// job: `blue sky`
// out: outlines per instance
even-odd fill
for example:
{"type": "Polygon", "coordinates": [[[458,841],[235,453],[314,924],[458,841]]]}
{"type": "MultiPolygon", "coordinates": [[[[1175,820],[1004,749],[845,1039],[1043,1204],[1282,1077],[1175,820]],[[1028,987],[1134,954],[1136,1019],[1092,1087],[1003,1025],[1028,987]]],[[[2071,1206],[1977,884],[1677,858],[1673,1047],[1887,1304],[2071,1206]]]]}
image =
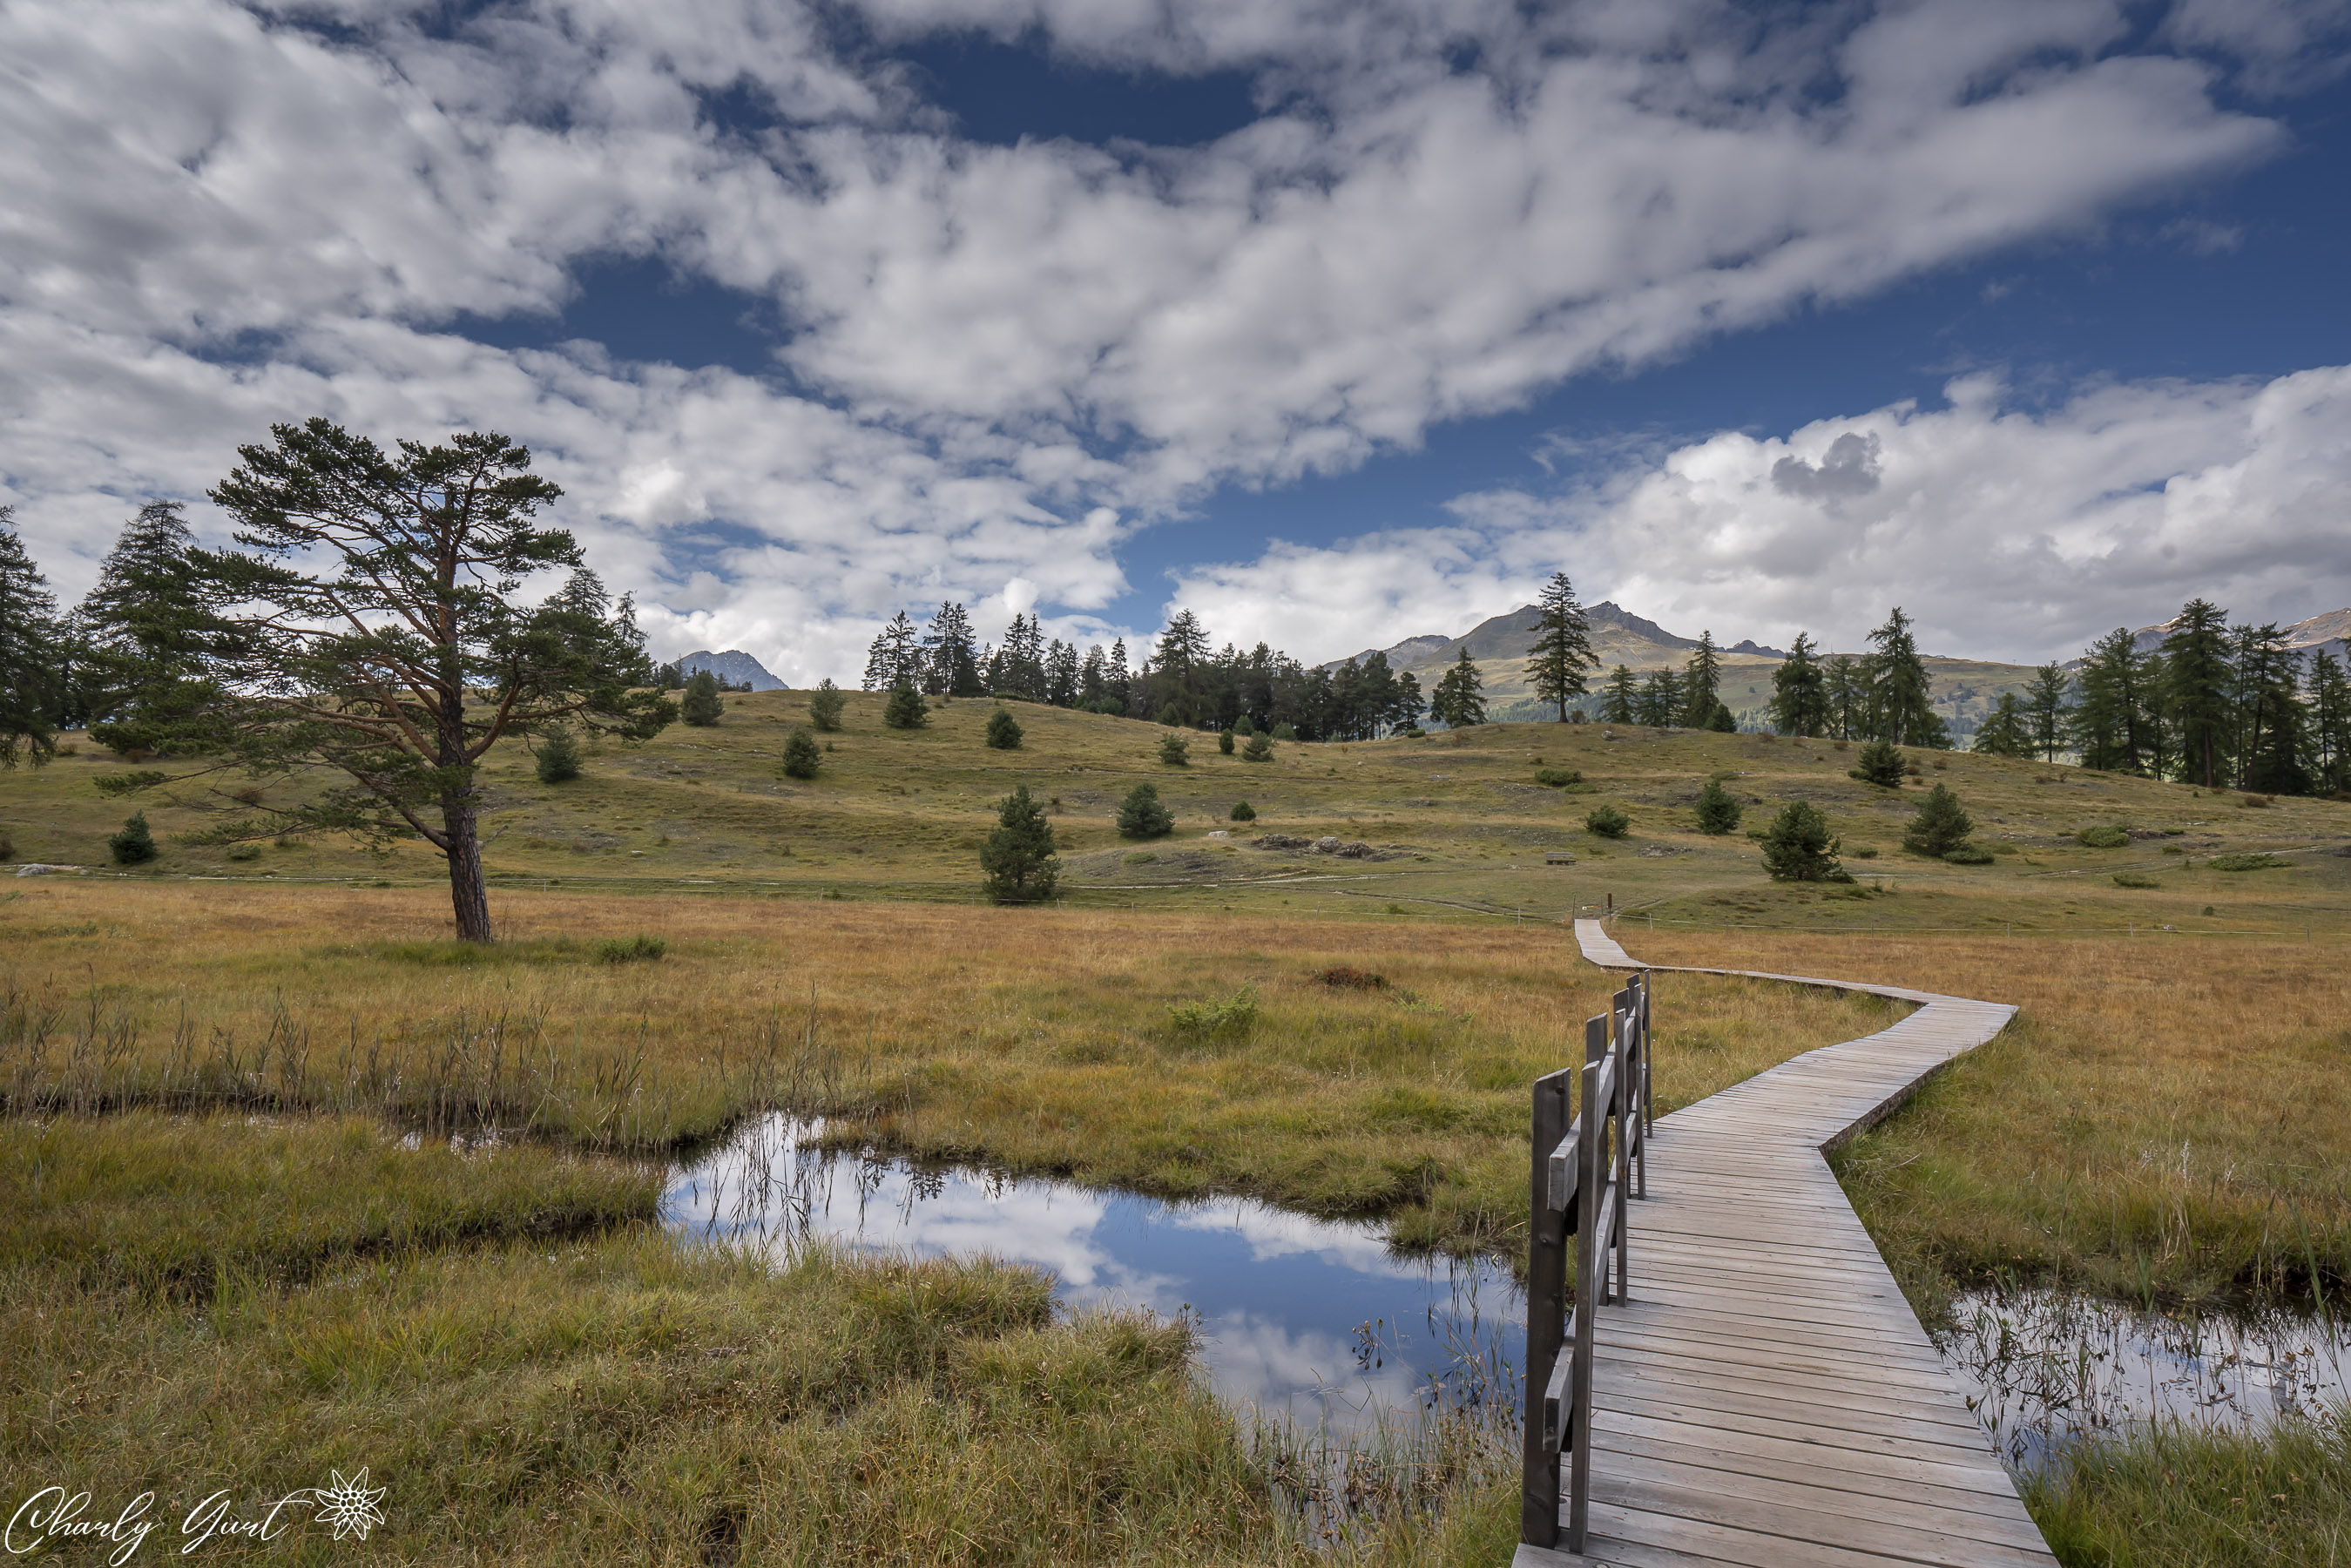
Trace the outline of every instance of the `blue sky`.
{"type": "Polygon", "coordinates": [[[323,413],[383,437],[489,424],[532,444],[607,579],[637,593],[660,651],[742,645],[791,680],[853,674],[881,619],[956,597],[987,628],[1032,607],[1070,638],[1145,634],[1183,604],[1223,635],[1324,658],[1511,609],[1552,570],[1679,629],[1782,643],[1799,628],[1846,646],[1899,601],[1941,652],[2038,660],[2206,592],[2249,618],[2294,620],[2351,602],[2351,217],[2350,11],[2334,0],[1925,0],[1900,5],[1211,4],[1170,11],[1038,0],[429,5],[158,1],[107,12],[28,3],[0,17],[5,181],[19,229],[0,265],[0,495],[58,586],[78,592],[127,512],[152,494],[197,497],[272,421],[323,413]]]}

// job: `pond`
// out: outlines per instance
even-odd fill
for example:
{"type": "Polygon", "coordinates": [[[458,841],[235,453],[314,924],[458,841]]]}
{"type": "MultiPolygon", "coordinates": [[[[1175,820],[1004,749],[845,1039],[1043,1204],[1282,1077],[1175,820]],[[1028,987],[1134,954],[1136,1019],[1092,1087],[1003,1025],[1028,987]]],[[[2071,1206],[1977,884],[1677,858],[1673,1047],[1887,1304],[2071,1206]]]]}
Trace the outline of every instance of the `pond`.
{"type": "Polygon", "coordinates": [[[927,1168],[865,1153],[812,1147],[819,1125],[771,1115],[674,1175],[663,1200],[664,1221],[676,1232],[786,1250],[810,1240],[920,1256],[983,1253],[1050,1271],[1063,1303],[1129,1305],[1195,1319],[1207,1377],[1221,1396],[1342,1434],[1364,1431],[1438,1403],[1456,1407],[1502,1399],[1513,1406],[1523,1343],[1523,1299],[1505,1265],[1394,1252],[1378,1224],[1322,1220],[1235,1197],[1184,1202],[965,1168],[927,1168]]]}

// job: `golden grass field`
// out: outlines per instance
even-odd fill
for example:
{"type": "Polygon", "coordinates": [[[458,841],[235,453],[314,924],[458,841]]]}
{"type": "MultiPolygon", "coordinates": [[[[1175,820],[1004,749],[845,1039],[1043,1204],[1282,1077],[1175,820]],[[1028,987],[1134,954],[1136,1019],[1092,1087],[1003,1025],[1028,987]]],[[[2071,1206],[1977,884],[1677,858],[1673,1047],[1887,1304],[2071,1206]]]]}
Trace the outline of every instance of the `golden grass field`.
{"type": "MultiPolygon", "coordinates": [[[[678,1247],[649,1227],[657,1161],[768,1105],[826,1114],[841,1139],[1165,1194],[1244,1193],[1318,1213],[1379,1217],[1402,1245],[1511,1252],[1523,1230],[1527,1084],[1570,1057],[1614,981],[1578,959],[1565,917],[1614,904],[1619,938],[1640,958],[1889,980],[2020,1004],[2020,1021],[1838,1159],[1855,1203],[1924,1312],[1957,1281],[2052,1281],[2171,1304],[2294,1300],[2351,1282],[2351,1120],[2344,1104],[2351,804],[2244,799],[2027,763],[1929,753],[1904,791],[1859,785],[1833,745],[1606,727],[1505,726],[1424,740],[1281,747],[1250,766],[1197,737],[1187,768],[1156,765],[1157,727],[1020,706],[1021,752],[980,746],[989,703],[955,703],[918,734],[885,733],[863,695],[813,784],[778,779],[774,759],[803,695],[733,697],[723,725],[592,751],[585,779],[549,789],[511,747],[491,768],[494,947],[450,942],[445,886],[416,844],[379,858],[324,841],[204,850],[183,838],[211,820],[194,785],[148,802],[164,856],[128,875],[104,867],[102,841],[130,808],[89,788],[117,760],[90,749],[0,777],[0,827],[18,857],[92,868],[0,883],[0,1355],[19,1374],[0,1399],[0,1483],[51,1473],[260,1495],[367,1462],[397,1479],[400,1518],[341,1561],[1304,1563],[1315,1551],[1293,1503],[1295,1435],[1261,1444],[1197,1386],[1181,1325],[1052,1318],[1036,1277],[973,1261],[914,1266],[812,1256],[778,1266],[678,1247]],[[1771,885],[1746,837],[1698,834],[1688,801],[1719,772],[1761,821],[1785,798],[1817,800],[1846,841],[1852,886],[1771,885]],[[1012,782],[1050,801],[1066,855],[1061,907],[999,910],[977,903],[975,850],[1012,782]],[[1938,779],[1958,789],[1996,859],[1977,868],[1912,859],[1897,847],[1913,799],[1938,779]],[[1109,812],[1138,779],[1161,785],[1179,828],[1151,845],[1118,841],[1109,812]],[[1364,861],[1250,846],[1262,831],[1364,841],[1389,858],[1364,861]],[[398,1135],[486,1125],[522,1136],[470,1155],[398,1135]],[[1628,840],[1600,841],[1579,825],[1603,801],[1634,817],[1628,840]],[[2086,850],[2072,834],[2104,822],[2141,831],[2125,850],[2086,850]],[[1337,964],[1380,975],[1375,989],[1323,984],[1337,964]],[[1582,770],[1573,792],[1534,783],[1538,766],[1582,770]],[[2211,865],[2230,853],[2274,854],[2269,870],[2211,865]]],[[[2068,1563],[2325,1561],[2343,1527],[2320,1447],[2220,1446],[2192,1458],[2105,1448],[2032,1496],[2068,1563]],[[2276,1478],[2286,1504],[2223,1530],[2246,1476],[2276,1478]]],[[[1804,1049],[1885,1027],[1886,1004],[1783,985],[1660,975],[1659,1097],[1684,1104],[1804,1049]]],[[[1372,1484],[1343,1558],[1396,1563],[1499,1562],[1513,1532],[1513,1462],[1491,1432],[1441,1427],[1372,1484]]]]}

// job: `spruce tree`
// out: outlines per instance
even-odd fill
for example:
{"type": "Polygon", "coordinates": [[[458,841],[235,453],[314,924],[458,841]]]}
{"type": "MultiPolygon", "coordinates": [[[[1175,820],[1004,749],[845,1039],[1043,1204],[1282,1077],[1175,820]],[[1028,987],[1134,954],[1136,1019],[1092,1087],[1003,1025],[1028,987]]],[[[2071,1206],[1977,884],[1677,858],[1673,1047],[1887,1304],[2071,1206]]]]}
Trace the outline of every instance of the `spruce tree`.
{"type": "Polygon", "coordinates": [[[998,824],[981,848],[980,858],[987,895],[998,904],[1037,903],[1050,898],[1055,890],[1059,868],[1055,838],[1051,826],[1024,784],[1017,787],[1002,804],[998,824]]]}
{"type": "Polygon", "coordinates": [[[812,734],[805,728],[795,727],[786,741],[781,757],[781,771],[789,778],[804,780],[817,777],[821,762],[822,753],[812,734]]]}
{"type": "Polygon", "coordinates": [[[1638,722],[1640,696],[1635,674],[1626,664],[1620,664],[1614,669],[1604,690],[1601,716],[1603,721],[1614,724],[1631,724],[1638,722]]]}
{"type": "Polygon", "coordinates": [[[1116,816],[1117,830],[1123,838],[1144,840],[1164,836],[1172,831],[1175,824],[1173,815],[1161,800],[1155,787],[1147,782],[1135,785],[1123,799],[1116,816]]]}
{"type": "Polygon", "coordinates": [[[899,612],[871,644],[862,685],[866,690],[889,690],[902,684],[919,685],[924,676],[924,660],[916,629],[903,610],[899,612]]]}
{"type": "Polygon", "coordinates": [[[816,730],[828,733],[840,731],[845,705],[845,695],[829,676],[820,682],[809,701],[810,718],[816,730]]]}
{"type": "Polygon", "coordinates": [[[157,859],[158,850],[142,810],[127,820],[122,829],[109,839],[109,845],[112,859],[118,864],[130,865],[146,862],[157,859]]]}
{"type": "Polygon", "coordinates": [[[1252,806],[1245,800],[1235,804],[1229,814],[1229,820],[1239,822],[1248,822],[1255,821],[1258,814],[1252,806]]]}
{"type": "Polygon", "coordinates": [[[1899,789],[1907,774],[1908,764],[1904,753],[1889,740],[1878,739],[1866,744],[1857,758],[1857,766],[1849,771],[1849,777],[1886,789],[1899,789]]]}
{"type": "Polygon", "coordinates": [[[1779,813],[1761,839],[1762,855],[1768,875],[1774,881],[1813,882],[1851,881],[1838,860],[1839,841],[1830,834],[1825,816],[1809,801],[1791,800],[1779,813]]]}
{"type": "Polygon", "coordinates": [[[1720,680],[1719,653],[1712,641],[1710,628],[1702,631],[1699,644],[1690,654],[1685,665],[1683,683],[1684,707],[1680,724],[1690,728],[1713,728],[1720,680]]]}
{"type": "Polygon", "coordinates": [[[1848,655],[1837,654],[1827,660],[1823,667],[1823,696],[1827,713],[1825,732],[1837,739],[1851,740],[1862,727],[1867,712],[1867,675],[1863,665],[1848,655]]]}
{"type": "Polygon", "coordinates": [[[1158,760],[1164,765],[1184,767],[1188,765],[1188,743],[1180,732],[1171,728],[1163,737],[1158,748],[1158,760]]]}
{"type": "Polygon", "coordinates": [[[190,557],[195,544],[176,501],[150,502],[128,523],[100,569],[98,580],[75,612],[79,647],[78,695],[93,720],[92,737],[119,750],[154,749],[157,730],[182,724],[211,706],[216,694],[202,674],[203,629],[213,607],[205,602],[190,557]]]}
{"type": "Polygon", "coordinates": [[[1586,694],[1585,670],[1597,667],[1600,661],[1591,647],[1587,614],[1577,601],[1568,576],[1562,570],[1545,584],[1539,598],[1536,638],[1529,651],[1528,674],[1537,699],[1556,705],[1559,722],[1566,723],[1568,700],[1586,694]]]}
{"type": "Polygon", "coordinates": [[[1583,823],[1587,831],[1598,836],[1613,839],[1622,839],[1628,833],[1632,821],[1619,807],[1604,802],[1587,814],[1583,823]]]}
{"type": "Polygon", "coordinates": [[[1827,731],[1831,718],[1825,673],[1814,655],[1817,650],[1807,634],[1800,632],[1792,644],[1787,657],[1773,673],[1773,695],[1766,707],[1767,721],[1781,735],[1802,737],[1818,737],[1827,731]]]}
{"type": "Polygon", "coordinates": [[[723,701],[719,684],[714,674],[706,669],[696,669],[686,681],[679,713],[685,723],[699,727],[711,727],[718,724],[723,714],[723,701]]]}
{"type": "Polygon", "coordinates": [[[1947,785],[1938,781],[1921,803],[1902,841],[1906,851],[1938,858],[1963,846],[1974,827],[1972,821],[1947,785]]]}
{"type": "Polygon", "coordinates": [[[1731,832],[1738,828],[1743,813],[1743,808],[1727,790],[1719,778],[1709,778],[1699,793],[1696,805],[1698,825],[1701,832],[1719,836],[1731,832]]]}
{"type": "Polygon", "coordinates": [[[2067,733],[2072,679],[2060,664],[2053,661],[2036,669],[2025,700],[2032,742],[2044,761],[2053,763],[2067,733]]]}
{"type": "Polygon", "coordinates": [[[1235,732],[1228,727],[1220,731],[1218,735],[1218,749],[1220,754],[1228,756],[1234,755],[1236,748],[1235,732]]]}
{"type": "Polygon", "coordinates": [[[536,776],[541,783],[550,785],[571,781],[580,777],[582,769],[580,747],[568,726],[557,725],[544,733],[538,740],[534,751],[536,776]]]}
{"type": "Polygon", "coordinates": [[[60,692],[63,659],[62,635],[55,619],[55,601],[42,575],[28,559],[12,525],[13,507],[0,506],[0,768],[14,768],[21,752],[38,767],[55,755],[54,709],[60,692]]]}
{"type": "Polygon", "coordinates": [[[979,666],[976,637],[963,605],[956,601],[942,602],[922,641],[923,686],[929,694],[954,696],[983,695],[985,689],[979,666]]]}
{"type": "Polygon", "coordinates": [[[2172,717],[2187,778],[2209,789],[2218,788],[2228,774],[2231,758],[2235,704],[2231,701],[2236,677],[2224,611],[2199,597],[2187,603],[2160,645],[2166,660],[2163,704],[2172,717]]]}
{"type": "Polygon", "coordinates": [[[886,727],[895,729],[910,730],[925,727],[928,721],[928,707],[922,695],[911,680],[894,685],[885,705],[883,718],[886,727]]]}
{"type": "Polygon", "coordinates": [[[1899,606],[1895,606],[1886,622],[1868,634],[1876,651],[1871,659],[1870,702],[1873,737],[1898,744],[1943,749],[1949,746],[1949,729],[1931,706],[1930,682],[1912,633],[1913,622],[1899,606]]]}
{"type": "Polygon", "coordinates": [[[2014,692],[2002,692],[1991,714],[1979,728],[1970,748],[1975,753],[2028,759],[2035,755],[2038,746],[2028,714],[2014,692]]]}
{"type": "Polygon", "coordinates": [[[1023,730],[1008,710],[998,706],[990,716],[986,728],[986,745],[992,748],[1003,750],[1019,749],[1022,745],[1023,730]]]}
{"type": "Polygon", "coordinates": [[[1259,732],[1251,736],[1240,754],[1243,760],[1249,762],[1264,762],[1271,759],[1274,754],[1270,737],[1265,733],[1259,732]]]}
{"type": "Polygon", "coordinates": [[[1447,668],[1437,685],[1430,706],[1436,716],[1455,729],[1485,724],[1487,716],[1480,674],[1466,645],[1459,649],[1456,662],[1447,668]]]}
{"type": "Polygon", "coordinates": [[[1712,716],[1706,727],[1711,731],[1720,733],[1737,733],[1737,721],[1728,706],[1718,698],[1715,704],[1712,716]]]}

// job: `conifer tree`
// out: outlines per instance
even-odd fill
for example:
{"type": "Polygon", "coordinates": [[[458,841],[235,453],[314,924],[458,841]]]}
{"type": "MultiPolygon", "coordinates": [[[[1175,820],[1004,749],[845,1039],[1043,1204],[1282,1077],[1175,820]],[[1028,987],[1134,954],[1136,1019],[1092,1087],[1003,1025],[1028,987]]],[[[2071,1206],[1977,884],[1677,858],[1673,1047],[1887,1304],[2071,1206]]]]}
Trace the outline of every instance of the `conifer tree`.
{"type": "Polygon", "coordinates": [[[1714,732],[1722,733],[1737,733],[1737,720],[1727,705],[1718,698],[1715,704],[1712,716],[1706,727],[1714,732]]]}
{"type": "Polygon", "coordinates": [[[1634,674],[1627,665],[1620,664],[1613,670],[1604,692],[1601,716],[1604,722],[1617,724],[1639,723],[1640,696],[1634,674]]]}
{"type": "Polygon", "coordinates": [[[2053,763],[2067,733],[2072,680],[2061,665],[2054,662],[2037,667],[2025,699],[2032,742],[2044,762],[2053,763]]]}
{"type": "MultiPolygon", "coordinates": [[[[2166,660],[2163,704],[2171,716],[2187,778],[2209,789],[2218,788],[2230,770],[2235,703],[2231,699],[2236,678],[2224,611],[2199,597],[2187,603],[2161,644],[2166,660]]],[[[2114,766],[2112,762],[2090,764],[2085,754],[2085,765],[2114,766]]]]}
{"type": "Polygon", "coordinates": [[[1830,834],[1825,816],[1807,800],[1791,800],[1774,819],[1761,842],[1767,874],[1774,881],[1813,882],[1851,881],[1838,860],[1839,841],[1830,834]]]}
{"type": "Polygon", "coordinates": [[[1188,743],[1180,732],[1171,728],[1163,737],[1158,748],[1158,759],[1162,764],[1176,767],[1188,766],[1188,743]]]}
{"type": "Polygon", "coordinates": [[[1591,647],[1587,614],[1577,601],[1568,576],[1560,570],[1544,586],[1539,598],[1536,638],[1529,652],[1528,674],[1537,699],[1556,705],[1559,722],[1566,723],[1568,701],[1586,693],[1585,671],[1598,666],[1600,661],[1591,647]]]}
{"type": "Polygon", "coordinates": [[[580,777],[582,771],[581,752],[576,738],[568,726],[557,725],[541,734],[533,748],[536,776],[541,783],[550,785],[571,781],[580,777]]]}
{"type": "Polygon", "coordinates": [[[2351,677],[2346,677],[2346,666],[2323,646],[2311,653],[2306,682],[2309,695],[2311,747],[2314,761],[2315,787],[2319,792],[2330,794],[2351,792],[2351,677]]]}
{"type": "Polygon", "coordinates": [[[1240,753],[1242,759],[1249,762],[1264,762],[1271,759],[1274,754],[1271,738],[1267,733],[1259,732],[1251,736],[1240,753]]]}
{"type": "Polygon", "coordinates": [[[1886,622],[1868,635],[1876,651],[1871,659],[1870,708],[1873,737],[1902,745],[1935,748],[1949,747],[1949,728],[1931,707],[1930,682],[1912,632],[1913,621],[1896,605],[1886,622]]]}
{"type": "Polygon", "coordinates": [[[1172,831],[1175,824],[1173,815],[1161,800],[1155,787],[1147,782],[1135,785],[1123,799],[1116,816],[1117,830],[1123,838],[1144,840],[1164,836],[1172,831]]]}
{"type": "Polygon", "coordinates": [[[911,680],[893,686],[884,707],[883,718],[885,726],[893,729],[909,730],[923,727],[928,723],[928,707],[922,695],[911,680]]]}
{"type": "Polygon", "coordinates": [[[983,845],[980,858],[987,895],[998,904],[1037,903],[1050,898],[1057,883],[1059,866],[1055,837],[1051,826],[1024,784],[1016,787],[1001,806],[998,824],[983,845]]]}
{"type": "Polygon", "coordinates": [[[992,748],[1005,750],[1019,749],[1024,731],[1008,710],[998,706],[991,716],[986,727],[986,745],[992,748]]]}
{"type": "Polygon", "coordinates": [[[2001,692],[1992,710],[1977,731],[1970,748],[1979,754],[2024,758],[2033,758],[2038,747],[2026,711],[2014,692],[2001,692]]]}
{"type": "Polygon", "coordinates": [[[1827,730],[1835,739],[1851,740],[1863,727],[1868,706],[1868,683],[1865,668],[1849,655],[1836,654],[1823,664],[1823,695],[1828,713],[1827,730]]]}
{"type": "Polygon", "coordinates": [[[1697,801],[1697,819],[1699,831],[1709,835],[1725,835],[1738,829],[1744,810],[1724,787],[1719,779],[1710,777],[1701,789],[1697,801]]]}
{"type": "Polygon", "coordinates": [[[53,715],[61,685],[62,637],[55,617],[55,601],[43,577],[25,552],[12,523],[14,507],[0,507],[0,768],[14,768],[21,752],[37,767],[52,758],[56,745],[53,715]]]}
{"type": "Polygon", "coordinates": [[[215,694],[202,675],[201,632],[212,607],[204,603],[190,555],[196,542],[185,525],[180,502],[151,501],[128,523],[101,567],[98,580],[74,613],[80,645],[79,697],[93,720],[93,737],[117,749],[145,748],[152,730],[182,723],[211,703],[215,694]]]}
{"type": "Polygon", "coordinates": [[[159,852],[144,814],[141,810],[127,820],[123,828],[109,839],[110,852],[115,863],[125,865],[143,863],[156,859],[159,852]]]}
{"type": "Polygon", "coordinates": [[[1903,839],[1905,850],[1938,858],[1963,846],[1974,827],[1972,821],[1947,785],[1938,781],[1920,804],[1903,839]]]}
{"type": "Polygon", "coordinates": [[[710,727],[718,724],[724,711],[720,685],[715,674],[707,669],[696,669],[686,681],[680,709],[684,723],[699,727],[710,727]]]}
{"type": "Polygon", "coordinates": [[[1849,777],[1886,789],[1899,789],[1907,774],[1908,764],[1906,756],[1890,740],[1877,739],[1866,744],[1857,758],[1857,766],[1849,771],[1849,777]]]}
{"type": "Polygon", "coordinates": [[[924,662],[916,628],[902,609],[869,645],[869,655],[862,684],[865,690],[891,690],[901,685],[920,685],[924,674],[924,662]]]}
{"type": "Polygon", "coordinates": [[[1456,660],[1446,671],[1435,689],[1430,706],[1435,716],[1455,729],[1485,724],[1487,716],[1480,674],[1466,645],[1459,650],[1456,660]]]}
{"type": "Polygon", "coordinates": [[[1680,724],[1690,728],[1713,728],[1716,710],[1719,704],[1720,664],[1719,652],[1712,641],[1710,629],[1706,629],[1686,663],[1683,676],[1684,706],[1680,724]]]}
{"type": "Polygon", "coordinates": [[[1217,743],[1220,754],[1228,756],[1234,755],[1236,748],[1235,731],[1230,728],[1226,728],[1218,732],[1217,743]]]}
{"type": "Polygon", "coordinates": [[[808,706],[811,725],[820,732],[838,732],[841,728],[846,696],[829,676],[821,679],[810,698],[808,706]]]}
{"type": "Polygon", "coordinates": [[[969,696],[983,695],[985,688],[978,660],[976,638],[963,604],[948,601],[941,604],[922,641],[922,688],[930,695],[969,696]]]}
{"type": "MultiPolygon", "coordinates": [[[[2152,728],[2159,690],[2149,671],[2147,656],[2139,652],[2128,628],[2118,628],[2092,643],[2079,678],[2079,697],[2071,716],[2073,745],[2085,768],[2139,773],[2146,772],[2154,748],[2152,728]]],[[[2230,713],[2225,704],[2220,720],[2220,732],[2225,737],[2230,713]]],[[[2229,756],[2224,740],[2219,756],[2224,765],[2229,756]]]]}
{"type": "Polygon", "coordinates": [[[1781,735],[1802,737],[1818,737],[1827,732],[1831,719],[1825,672],[1814,656],[1817,649],[1807,634],[1800,632],[1792,644],[1787,657],[1773,673],[1773,695],[1766,707],[1767,721],[1781,735]]]}
{"type": "Polygon", "coordinates": [[[821,765],[822,752],[809,729],[796,727],[787,739],[781,754],[781,770],[786,777],[804,780],[816,779],[821,765]]]}
{"type": "Polygon", "coordinates": [[[1636,710],[1636,722],[1655,727],[1672,727],[1680,718],[1684,695],[1679,674],[1668,668],[1652,671],[1644,683],[1636,710]]]}
{"type": "Polygon", "coordinates": [[[1229,814],[1229,820],[1241,822],[1254,821],[1258,814],[1252,806],[1246,800],[1236,802],[1229,814]]]}

